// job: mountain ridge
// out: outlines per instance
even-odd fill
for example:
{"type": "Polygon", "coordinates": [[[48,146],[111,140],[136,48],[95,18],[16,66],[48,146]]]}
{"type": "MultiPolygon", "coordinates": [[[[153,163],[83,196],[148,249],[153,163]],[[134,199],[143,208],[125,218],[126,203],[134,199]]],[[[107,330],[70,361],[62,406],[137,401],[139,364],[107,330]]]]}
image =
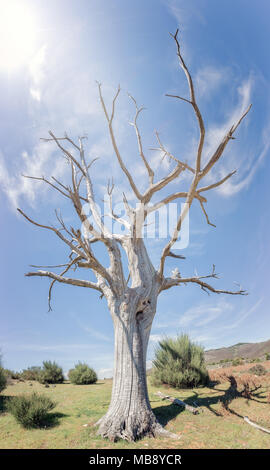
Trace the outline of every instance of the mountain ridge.
{"type": "Polygon", "coordinates": [[[270,339],[262,342],[252,343],[238,343],[228,347],[224,347],[215,349],[210,349],[205,351],[205,357],[206,363],[216,363],[222,360],[232,360],[238,357],[242,357],[248,359],[255,359],[260,357],[268,353],[270,354],[270,339]]]}

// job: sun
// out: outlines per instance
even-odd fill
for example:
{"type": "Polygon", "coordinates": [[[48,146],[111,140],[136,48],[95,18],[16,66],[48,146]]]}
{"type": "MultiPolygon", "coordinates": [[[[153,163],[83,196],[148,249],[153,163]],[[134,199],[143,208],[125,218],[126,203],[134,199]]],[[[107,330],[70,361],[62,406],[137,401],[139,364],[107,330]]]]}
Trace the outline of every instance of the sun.
{"type": "Polygon", "coordinates": [[[6,69],[10,71],[27,64],[30,60],[35,50],[36,32],[35,18],[31,10],[25,3],[27,2],[7,0],[0,0],[0,69],[6,69]]]}

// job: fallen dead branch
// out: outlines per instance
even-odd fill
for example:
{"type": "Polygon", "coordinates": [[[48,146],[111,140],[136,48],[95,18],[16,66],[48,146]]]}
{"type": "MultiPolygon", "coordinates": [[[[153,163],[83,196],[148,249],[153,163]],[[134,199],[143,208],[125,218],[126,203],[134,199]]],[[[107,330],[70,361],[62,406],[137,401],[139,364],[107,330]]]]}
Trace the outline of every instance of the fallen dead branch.
{"type": "Polygon", "coordinates": [[[173,404],[184,407],[187,410],[194,414],[198,414],[199,413],[199,409],[197,408],[195,408],[189,405],[177,398],[172,397],[168,395],[163,394],[162,392],[158,391],[158,392],[154,394],[156,395],[163,399],[164,400],[166,399],[172,402],[173,404]]]}
{"type": "Polygon", "coordinates": [[[246,422],[257,429],[258,429],[269,434],[270,434],[270,430],[260,426],[250,420],[249,419],[246,415],[244,418],[245,423],[246,422]]]}

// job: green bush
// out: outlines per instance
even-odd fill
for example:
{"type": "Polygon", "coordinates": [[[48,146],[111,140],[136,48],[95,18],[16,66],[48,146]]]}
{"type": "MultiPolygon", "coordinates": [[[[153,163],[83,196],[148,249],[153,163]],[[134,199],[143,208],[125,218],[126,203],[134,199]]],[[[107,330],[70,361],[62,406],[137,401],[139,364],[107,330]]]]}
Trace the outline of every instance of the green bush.
{"type": "Polygon", "coordinates": [[[57,362],[45,361],[43,363],[43,367],[40,372],[38,376],[38,381],[43,384],[52,384],[61,383],[64,381],[64,377],[62,368],[55,363],[57,362]]]}
{"type": "Polygon", "coordinates": [[[42,370],[41,367],[33,366],[23,370],[21,374],[21,378],[25,380],[38,380],[42,370]]]}
{"type": "Polygon", "coordinates": [[[4,373],[7,379],[19,379],[21,378],[21,374],[20,372],[16,372],[8,369],[4,369],[4,373]]]}
{"type": "Polygon", "coordinates": [[[265,375],[267,372],[264,366],[260,364],[257,364],[249,369],[249,373],[260,376],[263,375],[265,375]]]}
{"type": "Polygon", "coordinates": [[[239,358],[235,358],[232,362],[233,367],[234,366],[243,365],[243,363],[242,359],[238,357],[239,358]]]}
{"type": "Polygon", "coordinates": [[[4,370],[2,366],[2,356],[0,352],[0,393],[4,390],[7,384],[7,378],[5,374],[4,370]]]}
{"type": "Polygon", "coordinates": [[[266,361],[270,360],[270,353],[265,353],[265,359],[266,361]]]}
{"type": "Polygon", "coordinates": [[[7,409],[23,427],[28,428],[35,428],[40,427],[44,425],[48,416],[48,412],[52,410],[56,405],[50,398],[45,395],[39,395],[35,393],[29,395],[21,395],[16,397],[12,397],[7,403],[7,409]]]}
{"type": "Polygon", "coordinates": [[[97,375],[95,371],[85,363],[78,363],[75,367],[75,368],[70,370],[68,374],[69,379],[71,383],[80,385],[89,384],[95,383],[97,380],[97,375]]]}
{"type": "Polygon", "coordinates": [[[5,388],[7,384],[7,377],[6,377],[4,369],[1,366],[0,369],[0,392],[2,392],[5,388]]]}
{"type": "Polygon", "coordinates": [[[154,384],[168,384],[177,388],[190,388],[207,384],[209,379],[205,363],[203,348],[190,340],[188,335],[180,335],[175,339],[166,338],[160,342],[155,352],[155,358],[153,362],[154,367],[152,376],[154,384]]]}

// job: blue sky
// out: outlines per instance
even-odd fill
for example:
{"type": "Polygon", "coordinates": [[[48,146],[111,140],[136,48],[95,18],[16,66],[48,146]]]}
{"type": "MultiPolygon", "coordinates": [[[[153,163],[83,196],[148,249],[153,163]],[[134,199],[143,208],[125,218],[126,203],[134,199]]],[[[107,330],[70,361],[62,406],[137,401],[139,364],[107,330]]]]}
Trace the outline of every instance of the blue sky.
{"type": "MultiPolygon", "coordinates": [[[[209,273],[213,262],[223,278],[215,282],[215,287],[233,289],[237,280],[250,294],[244,297],[208,295],[197,287],[187,286],[166,291],[160,297],[150,340],[148,360],[152,358],[155,345],[162,336],[185,332],[208,348],[225,346],[244,341],[262,341],[270,338],[269,245],[270,96],[269,39],[269,2],[194,0],[107,1],[103,0],[21,0],[8,3],[24,9],[20,16],[21,49],[17,55],[19,42],[16,36],[12,56],[8,55],[14,30],[7,36],[4,24],[0,22],[1,49],[0,70],[0,217],[1,221],[0,240],[2,250],[0,270],[1,302],[0,343],[5,367],[17,370],[33,365],[39,365],[46,359],[57,360],[67,372],[78,360],[87,362],[99,371],[100,377],[112,375],[113,357],[113,329],[105,301],[96,293],[87,289],[62,285],[55,286],[53,297],[53,312],[47,313],[48,279],[24,278],[30,264],[56,264],[65,262],[67,254],[65,247],[51,234],[30,225],[15,212],[18,206],[35,219],[43,223],[54,222],[54,208],[60,208],[66,221],[74,220],[68,204],[40,183],[23,179],[20,174],[54,176],[64,179],[68,177],[67,166],[53,145],[41,143],[39,137],[46,137],[49,128],[59,135],[66,131],[74,137],[88,133],[87,152],[88,157],[100,156],[93,177],[97,194],[102,197],[108,176],[114,175],[118,191],[122,187],[131,198],[126,183],[117,166],[107,134],[95,80],[102,82],[106,100],[111,100],[119,83],[122,89],[117,109],[115,127],[122,154],[134,177],[142,188],[145,182],[138,156],[132,128],[128,123],[134,116],[134,109],[126,92],[132,93],[146,108],[140,122],[147,156],[159,172],[165,174],[170,167],[148,148],[155,146],[154,129],[158,130],[168,148],[183,159],[192,162],[198,134],[192,110],[187,105],[165,97],[165,92],[187,96],[188,91],[184,76],[177,63],[174,44],[168,33],[180,26],[183,53],[193,75],[199,104],[206,122],[207,134],[204,159],[251,101],[252,109],[218,164],[206,181],[212,182],[237,167],[238,173],[222,187],[209,193],[207,208],[210,219],[218,228],[208,227],[200,209],[195,203],[190,212],[190,238],[188,247],[182,251],[186,261],[167,261],[167,274],[177,265],[183,275],[192,275],[195,269],[201,274],[209,273]]],[[[153,261],[156,265],[165,240],[147,242],[153,261]]],[[[1,9],[8,2],[0,1],[1,9]]]]}

